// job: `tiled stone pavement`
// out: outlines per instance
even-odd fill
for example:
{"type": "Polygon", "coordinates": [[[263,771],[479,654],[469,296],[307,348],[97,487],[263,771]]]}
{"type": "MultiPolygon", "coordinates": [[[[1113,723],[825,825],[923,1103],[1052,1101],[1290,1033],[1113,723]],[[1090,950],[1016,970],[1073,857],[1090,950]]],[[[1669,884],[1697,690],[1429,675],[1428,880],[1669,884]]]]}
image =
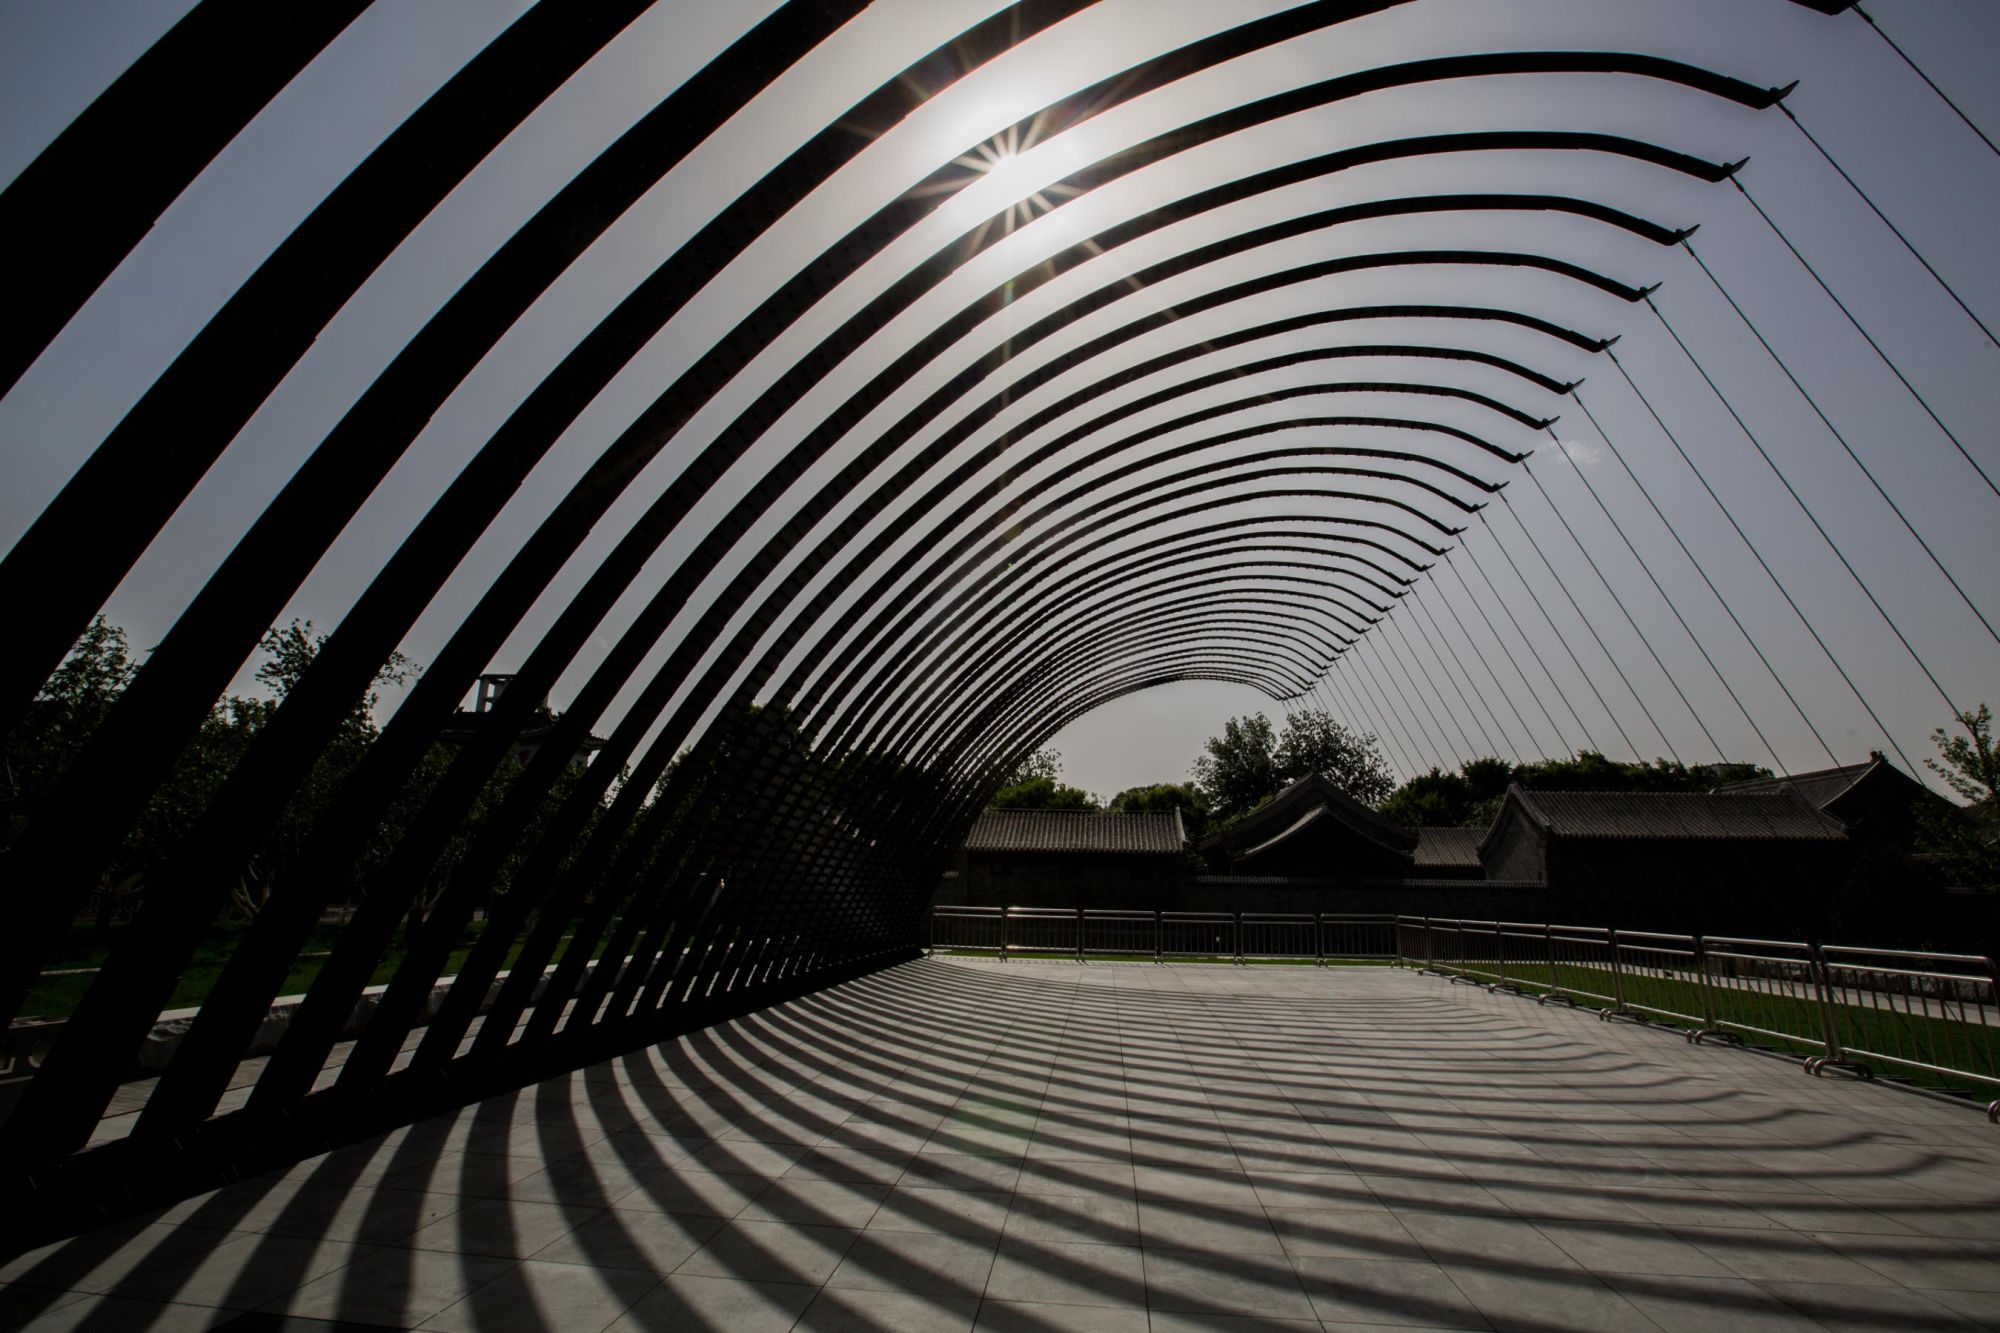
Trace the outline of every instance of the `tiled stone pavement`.
{"type": "Polygon", "coordinates": [[[412,1326],[443,1330],[846,1329],[1100,1330],[1445,1328],[1701,1330],[2000,1328],[2000,1132],[1972,1112],[1881,1089],[1803,1076],[1796,1066],[1388,969],[1111,965],[924,960],[425,1124],[0,1266],[0,1326],[88,1330],[412,1326]]]}

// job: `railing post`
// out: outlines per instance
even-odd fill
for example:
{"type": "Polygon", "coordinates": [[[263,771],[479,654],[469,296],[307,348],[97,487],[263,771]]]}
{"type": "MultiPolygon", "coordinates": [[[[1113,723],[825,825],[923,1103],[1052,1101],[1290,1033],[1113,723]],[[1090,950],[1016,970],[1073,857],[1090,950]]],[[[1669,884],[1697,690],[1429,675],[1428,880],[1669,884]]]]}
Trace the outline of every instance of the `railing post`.
{"type": "Polygon", "coordinates": [[[1691,1042],[1699,1043],[1704,1036],[1721,1034],[1716,1026],[1713,984],[1709,969],[1709,957],[1705,937],[1695,936],[1693,940],[1694,959],[1697,972],[1697,988],[1700,999],[1702,1030],[1688,1037],[1691,1042]]]}
{"type": "Polygon", "coordinates": [[[1011,907],[1002,907],[999,931],[999,959],[1004,962],[1008,957],[1009,940],[1008,924],[1011,918],[1011,907]]]}
{"type": "Polygon", "coordinates": [[[1315,950],[1315,960],[1316,966],[1324,966],[1326,959],[1324,932],[1324,914],[1315,914],[1313,923],[1315,950]]]}
{"type": "Polygon", "coordinates": [[[1431,925],[1431,918],[1425,915],[1422,920],[1424,959],[1424,971],[1434,971],[1433,946],[1433,937],[1431,925]]]}
{"type": "Polygon", "coordinates": [[[1155,927],[1155,965],[1163,963],[1163,950],[1164,914],[1158,911],[1153,912],[1155,927]]]}
{"type": "Polygon", "coordinates": [[[1607,938],[1609,950],[1613,989],[1614,1010],[1610,1012],[1622,1013],[1628,1011],[1624,987],[1624,978],[1618,934],[1615,928],[1607,928],[1607,938]]]}
{"type": "Polygon", "coordinates": [[[1550,976],[1550,985],[1545,999],[1567,1000],[1560,981],[1560,975],[1554,942],[1552,924],[1544,923],[1545,950],[1550,976]]]}
{"type": "Polygon", "coordinates": [[[1496,920],[1492,923],[1495,940],[1496,965],[1499,979],[1494,985],[1493,989],[1518,989],[1511,986],[1509,982],[1506,963],[1505,932],[1501,923],[1496,920]]]}
{"type": "Polygon", "coordinates": [[[1085,941],[1084,937],[1085,917],[1083,909],[1075,909],[1076,919],[1076,952],[1077,962],[1082,963],[1085,959],[1085,941]]]}
{"type": "Polygon", "coordinates": [[[1242,913],[1238,912],[1234,914],[1234,924],[1235,964],[1242,965],[1244,961],[1243,940],[1242,913]]]}

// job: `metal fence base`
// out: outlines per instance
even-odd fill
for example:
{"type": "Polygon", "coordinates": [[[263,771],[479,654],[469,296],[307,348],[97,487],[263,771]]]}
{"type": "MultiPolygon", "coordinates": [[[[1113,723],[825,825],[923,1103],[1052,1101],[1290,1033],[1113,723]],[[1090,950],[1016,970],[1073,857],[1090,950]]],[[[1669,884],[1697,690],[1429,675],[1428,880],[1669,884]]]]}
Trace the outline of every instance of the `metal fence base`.
{"type": "Polygon", "coordinates": [[[1646,1025],[1649,1021],[1645,1015],[1622,1005],[1598,1011],[1597,1017],[1602,1021],[1623,1021],[1646,1025]]]}
{"type": "Polygon", "coordinates": [[[1804,1063],[1804,1070],[1808,1075],[1817,1076],[1830,1069],[1837,1070],[1864,1081],[1872,1081],[1875,1077],[1873,1069],[1858,1062],[1824,1056],[1815,1056],[1807,1059],[1804,1063]]]}
{"type": "Polygon", "coordinates": [[[1688,1033],[1686,1038],[1689,1043],[1698,1045],[1705,1044],[1710,1038],[1731,1046],[1740,1047],[1744,1045],[1743,1038],[1737,1034],[1717,1029],[1704,1028],[1688,1033]]]}

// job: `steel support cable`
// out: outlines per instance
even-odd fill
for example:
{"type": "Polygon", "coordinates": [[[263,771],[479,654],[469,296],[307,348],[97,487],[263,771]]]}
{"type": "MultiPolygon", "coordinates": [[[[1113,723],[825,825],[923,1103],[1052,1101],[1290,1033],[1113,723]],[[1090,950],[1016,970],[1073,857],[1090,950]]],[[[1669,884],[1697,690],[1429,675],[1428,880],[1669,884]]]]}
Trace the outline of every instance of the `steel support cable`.
{"type": "MultiPolygon", "coordinates": [[[[1371,721],[1381,711],[1375,706],[1363,706],[1361,697],[1348,682],[1341,680],[1339,672],[1330,672],[1315,685],[1325,699],[1332,700],[1328,712],[1343,715],[1357,728],[1364,718],[1371,721]]],[[[1385,745],[1393,748],[1395,760],[1405,780],[1422,772],[1422,768],[1413,760],[1407,747],[1390,729],[1385,715],[1382,722],[1370,727],[1371,734],[1379,734],[1385,745]]]]}
{"type": "MultiPolygon", "coordinates": [[[[46,677],[208,467],[340,308],[441,199],[548,96],[646,8],[647,0],[611,0],[582,10],[556,3],[537,4],[464,65],[338,185],[231,296],[83,464],[0,562],[0,605],[8,605],[16,633],[11,652],[0,660],[0,731],[13,724],[46,677]],[[74,541],[79,530],[97,534],[90,544],[74,541]],[[66,577],[51,581],[46,572],[60,564],[66,577]]],[[[863,6],[811,0],[775,13],[712,65],[688,113],[710,101],[725,115],[863,6]]]]}
{"type": "Polygon", "coordinates": [[[259,0],[202,0],[144,52],[0,193],[0,252],[25,259],[11,273],[7,319],[0,323],[0,394],[5,394],[185,188],[244,126],[363,10],[368,0],[332,0],[314,5],[274,6],[259,0]]]}
{"type": "MultiPolygon", "coordinates": [[[[1442,712],[1435,716],[1449,720],[1464,746],[1460,753],[1467,759],[1482,751],[1471,740],[1465,724],[1451,707],[1448,699],[1436,682],[1408,634],[1394,618],[1385,618],[1382,633],[1393,632],[1402,643],[1397,657],[1412,685],[1413,692],[1422,695],[1413,677],[1409,677],[1409,665],[1413,662],[1429,689],[1431,698],[1442,712]]],[[[1473,710],[1461,694],[1461,702],[1465,714],[1470,716],[1473,710]]],[[[1486,753],[1493,752],[1491,737],[1486,737],[1486,753]]],[[[1472,721],[1484,736],[1484,728],[1475,716],[1472,721]]],[[[1439,662],[1442,671],[1442,658],[1439,662]]]]}
{"type": "MultiPolygon", "coordinates": [[[[1434,656],[1438,654],[1438,644],[1442,643],[1465,683],[1470,686],[1474,697],[1478,699],[1499,738],[1512,754],[1516,764],[1522,763],[1522,754],[1504,728],[1504,721],[1470,671],[1456,646],[1443,630],[1442,623],[1423,601],[1423,589],[1421,585],[1406,602],[1423,616],[1418,622],[1419,631],[1430,646],[1434,656]]],[[[1509,706],[1533,747],[1532,735],[1510,701],[1509,706]]],[[[1505,698],[1504,688],[1488,666],[1488,675],[1505,698]]],[[[1461,623],[1461,635],[1465,631],[1461,623]]]]}
{"type": "MultiPolygon", "coordinates": [[[[1550,560],[1532,532],[1514,511],[1507,497],[1502,494],[1502,504],[1562,593],[1629,693],[1676,763],[1682,762],[1672,743],[1632,684],[1622,666],[1611,652],[1590,617],[1584,612],[1558,570],[1550,560]]],[[[1634,758],[1644,758],[1635,747],[1634,758]]]]}
{"type": "MultiPolygon", "coordinates": [[[[1481,529],[1485,532],[1565,651],[1573,666],[1627,747],[1628,752],[1638,757],[1640,752],[1630,739],[1617,716],[1609,707],[1590,672],[1584,669],[1574,648],[1554,620],[1536,589],[1529,582],[1487,517],[1482,513],[1481,529]]],[[[1578,714],[1578,722],[1595,750],[1603,754],[1603,749],[1578,714]]],[[[1483,563],[1469,558],[1469,563],[1483,572],[1483,563]]]]}
{"type": "MultiPolygon", "coordinates": [[[[1424,750],[1431,747],[1428,736],[1423,735],[1414,718],[1407,717],[1405,713],[1397,710],[1387,691],[1369,668],[1365,658],[1358,651],[1343,658],[1343,663],[1352,663],[1357,685],[1365,685],[1383,712],[1403,734],[1420,771],[1424,766],[1424,750]]],[[[1436,764],[1436,752],[1432,749],[1431,766],[1436,764]]]]}
{"type": "MultiPolygon", "coordinates": [[[[1756,325],[1700,257],[1690,246],[1688,252],[1751,333],[1893,513],[1996,643],[2000,645],[2000,636],[1905,513],[1853,447],[1844,433],[1835,426],[1814,397],[1798,379],[1756,325]]],[[[1738,416],[1662,313],[1649,299],[1653,312],[1734,418],[1738,416]]]]}
{"type": "Polygon", "coordinates": [[[1732,180],[1736,188],[1868,345],[1994,495],[2000,499],[2000,486],[1972,455],[1958,437],[1847,306],[1740,181],[1732,180]]]}
{"type": "Polygon", "coordinates": [[[1440,671],[1460,699],[1460,710],[1455,710],[1431,673],[1416,645],[1416,639],[1395,618],[1385,618],[1384,634],[1392,630],[1401,641],[1400,661],[1415,663],[1441,712],[1441,716],[1449,719],[1464,745],[1463,755],[1468,758],[1477,753],[1497,754],[1497,750],[1481,719],[1475,713],[1469,700],[1445,667],[1442,656],[1433,652],[1433,658],[1439,665],[1440,671]],[[1474,729],[1480,732],[1484,745],[1483,750],[1472,742],[1470,733],[1463,719],[1470,719],[1474,729]]]}
{"type": "MultiPolygon", "coordinates": [[[[1708,373],[1655,306],[1655,315],[1739,429],[1852,580],[1936,691],[1954,717],[1959,711],[1929,666],[1826,529],[1708,373]]],[[[1968,599],[1967,603],[2000,647],[2000,639],[1968,599]]],[[[1964,593],[1947,572],[1945,576],[1964,599],[1964,593]]]]}
{"type": "MultiPolygon", "coordinates": [[[[1412,774],[1423,771],[1422,754],[1410,731],[1384,696],[1377,697],[1373,688],[1361,675],[1363,664],[1358,654],[1347,654],[1335,668],[1340,668],[1348,664],[1354,679],[1347,682],[1349,689],[1366,703],[1370,710],[1375,711],[1399,734],[1405,752],[1411,759],[1412,774]]],[[[1341,673],[1337,670],[1329,674],[1329,678],[1341,673]]]]}
{"type": "MultiPolygon", "coordinates": [[[[514,483],[485,475],[497,466],[512,466],[520,476],[561,432],[561,424],[582,408],[607,379],[701,283],[689,279],[716,270],[826,174],[865,145],[854,140],[852,125],[897,119],[945,76],[954,77],[1067,12],[1073,4],[1033,5],[1031,22],[1023,22],[1023,14],[1010,11],[971,30],[984,42],[985,54],[965,38],[913,66],[906,79],[895,80],[773,171],[696,238],[721,253],[702,271],[688,264],[685,246],[677,262],[662,267],[614,312],[527,402],[496,438],[509,441],[510,464],[494,465],[488,450],[476,461],[489,466],[468,468],[401,550],[321,651],[308,675],[287,699],[288,723],[305,714],[308,701],[315,704],[314,725],[322,736],[346,712],[405,629],[500,505],[513,493],[514,483]],[[922,77],[931,64],[937,77],[922,77]],[[464,501],[453,508],[453,496],[464,501]]],[[[1315,6],[1251,23],[1143,63],[1043,110],[1040,116],[1061,112],[1072,124],[1204,65],[1324,25],[1335,12],[1348,16],[1384,5],[1315,6]]],[[[975,177],[961,168],[948,165],[915,191],[902,196],[903,216],[892,205],[870,220],[899,232],[942,203],[953,185],[962,186],[975,177]]],[[[236,608],[238,635],[249,634],[241,653],[210,652],[211,663],[220,661],[224,679],[268,621],[268,613],[242,610],[250,601],[243,587],[226,590],[212,580],[207,607],[236,608]]],[[[467,644],[463,662],[440,660],[432,663],[433,689],[428,711],[440,720],[463,690],[446,691],[443,678],[480,669],[491,655],[467,644]]],[[[730,101],[707,86],[718,77],[726,85],[753,83],[741,61],[723,59],[676,94],[726,111],[730,101]]],[[[316,510],[321,504],[318,493],[365,471],[356,465],[356,449],[329,447],[341,440],[331,438],[314,457],[332,460],[338,475],[315,486],[288,485],[286,496],[306,496],[316,510]]],[[[259,590],[272,586],[273,551],[252,550],[254,543],[239,548],[226,568],[247,569],[259,590]]],[[[888,241],[887,234],[859,246],[853,233],[831,253],[852,268],[888,241]]],[[[288,515],[282,522],[269,510],[257,531],[289,535],[291,529],[305,524],[305,515],[288,515]]],[[[352,412],[342,425],[353,427],[371,446],[393,421],[369,421],[365,429],[352,412]]],[[[621,207],[593,197],[590,206],[579,206],[586,218],[600,226],[621,207]]],[[[429,408],[405,414],[406,434],[397,449],[428,419],[429,408]]],[[[198,643],[211,646],[228,640],[215,625],[206,625],[198,643]]],[[[438,375],[434,366],[419,370],[442,382],[436,395],[440,400],[456,377],[438,375]]],[[[785,32],[786,41],[799,41],[807,28],[793,21],[785,32]]],[[[122,769],[135,768],[131,747],[120,747],[122,769]]],[[[822,274],[807,282],[815,298],[828,279],[822,274]]],[[[453,346],[472,336],[460,328],[457,336],[435,340],[453,346]]],[[[555,229],[564,240],[578,230],[566,221],[555,229]]],[[[688,116],[676,114],[676,132],[686,135],[688,116]]],[[[802,308],[794,299],[779,328],[802,308]]],[[[519,248],[530,255],[549,247],[525,243],[519,248]]],[[[485,322],[505,325],[488,308],[485,322]]],[[[535,219],[538,224],[556,215],[547,209],[535,219]]],[[[785,298],[799,284],[797,280],[778,295],[785,298]]],[[[766,23],[760,32],[783,19],[782,13],[766,23]]],[[[732,340],[731,354],[741,351],[740,340],[732,340]]],[[[517,240],[529,242],[533,224],[517,240]]],[[[158,667],[162,655],[157,653],[147,666],[158,667]]],[[[313,550],[300,571],[319,557],[313,550]]],[[[1032,127],[1033,120],[1016,125],[1016,130],[1032,127]]],[[[426,333],[440,330],[435,319],[426,333]]],[[[425,739],[438,722],[422,730],[425,739]]],[[[282,783],[259,783],[271,789],[282,783]]]]}
{"type": "MultiPolygon", "coordinates": [[[[1787,772],[1784,762],[1720,669],[1702,641],[1692,630],[1681,610],[1633,544],[1623,525],[1612,513],[1582,468],[1573,463],[1571,468],[1606,520],[1674,616],[1676,620],[1769,755],[1780,774],[1787,772]]],[[[1592,425],[1602,434],[1601,428],[1592,417],[1592,425]]],[[[1550,433],[1560,450],[1562,442],[1550,433]]]]}
{"type": "MultiPolygon", "coordinates": [[[[1480,661],[1495,688],[1495,692],[1501,697],[1516,720],[1527,740],[1527,749],[1530,754],[1540,749],[1540,743],[1490,659],[1480,650],[1480,646],[1461,617],[1443,588],[1434,578],[1431,585],[1436,588],[1437,599],[1444,605],[1458,631],[1460,638],[1467,646],[1476,660],[1480,661]]],[[[1438,626],[1440,638],[1445,637],[1441,624],[1437,619],[1434,611],[1424,608],[1438,626]]],[[[1523,676],[1524,687],[1527,682],[1523,676]]],[[[1463,662],[1460,670],[1464,670],[1463,662]]]]}
{"type": "Polygon", "coordinates": [[[1596,577],[1598,581],[1642,644],[1720,761],[1726,759],[1725,752],[1672,673],[1667,667],[1649,637],[1634,618],[1624,600],[1612,586],[1594,555],[1584,544],[1565,514],[1561,512],[1539,478],[1533,474],[1531,463],[1524,463],[1522,468],[1596,577]]]}
{"type": "Polygon", "coordinates": [[[1996,156],[2000,156],[2000,148],[1958,105],[1880,26],[1857,2],[1850,6],[1930,89],[1996,156]]]}
{"type": "MultiPolygon", "coordinates": [[[[1554,689],[1555,678],[1530,637],[1519,623],[1506,599],[1499,594],[1497,588],[1478,561],[1470,560],[1470,564],[1486,587],[1493,602],[1498,605],[1538,668],[1538,677],[1554,689]]],[[[1487,621],[1489,631],[1493,629],[1490,618],[1486,618],[1483,604],[1452,560],[1449,552],[1444,558],[1448,567],[1460,581],[1472,603],[1487,621]]],[[[1573,720],[1592,748],[1602,752],[1565,693],[1557,688],[1557,698],[1571,714],[1573,720]]],[[[1550,724],[1564,748],[1566,754],[1573,752],[1571,744],[1541,700],[1539,692],[1530,686],[1530,691],[1549,718],[1550,724]]],[[[1527,685],[1528,679],[1513,656],[1511,649],[1507,649],[1509,658],[1527,685]]],[[[1496,641],[1501,638],[1495,630],[1496,641]]]]}
{"type": "MultiPolygon", "coordinates": [[[[1206,351],[1331,321],[1343,321],[1367,311],[1371,317],[1432,317],[1505,320],[1542,332],[1589,351],[1599,351],[1608,343],[1513,314],[1476,308],[1424,307],[1362,307],[1322,312],[1261,325],[1156,357],[1103,383],[1118,388],[1206,351]]],[[[911,512],[937,513],[949,495],[1015,443],[1102,390],[1097,383],[1054,404],[1005,433],[910,505],[911,512]]],[[[906,615],[898,629],[888,627],[897,605],[886,599],[866,628],[854,635],[864,611],[860,602],[852,603],[820,641],[831,644],[847,642],[884,643],[902,635],[912,619],[906,615]]],[[[937,532],[968,532],[980,508],[1000,493],[999,483],[989,483],[934,526],[937,532]]],[[[1007,474],[1009,479],[1117,418],[1114,411],[1070,431],[1028,455],[1007,474]]],[[[881,557],[893,540],[880,535],[830,579],[830,586],[845,587],[861,578],[861,571],[881,557]]],[[[892,586],[905,579],[926,554],[912,548],[882,577],[877,586],[892,586]]],[[[938,568],[969,551],[976,539],[968,534],[932,562],[938,568]]],[[[814,621],[827,612],[828,594],[823,590],[801,617],[814,621]]],[[[779,697],[790,697],[804,685],[797,670],[778,691],[779,697]]],[[[1568,387],[1531,371],[1529,376],[1553,391],[1566,391],[1568,387]]],[[[1149,405],[1161,398],[1156,393],[1138,401],[1149,405]]],[[[914,588],[930,575],[923,575],[909,585],[914,588]]]]}
{"type": "MultiPolygon", "coordinates": [[[[1378,636],[1365,637],[1358,646],[1360,650],[1372,653],[1371,673],[1386,681],[1389,689],[1403,705],[1406,714],[1424,735],[1427,744],[1431,746],[1438,765],[1448,766],[1452,748],[1437,716],[1425,702],[1421,713],[1402,684],[1388,668],[1388,658],[1378,636]]],[[[1417,702],[1424,702],[1419,694],[1417,702]]],[[[1414,693],[1414,681],[1410,684],[1414,693]]]]}
{"type": "MultiPolygon", "coordinates": [[[[1502,717],[1467,666],[1457,647],[1443,631],[1442,623],[1423,602],[1421,585],[1405,603],[1413,609],[1419,634],[1449,678],[1453,666],[1484,714],[1479,724],[1483,734],[1489,721],[1492,725],[1492,734],[1511,753],[1517,765],[1523,758],[1506,729],[1502,717]],[[1442,660],[1449,655],[1449,664],[1442,660]]],[[[1490,752],[1492,757],[1499,758],[1499,747],[1490,752]]]]}
{"type": "Polygon", "coordinates": [[[2000,346],[2000,339],[1972,309],[1954,288],[1939,272],[1811,132],[1788,106],[1782,103],[1778,107],[1807,140],[1851,188],[1961,310],[1980,330],[1990,345],[2000,346]]]}
{"type": "Polygon", "coordinates": [[[1840,761],[1762,649],[1709,574],[1706,568],[1695,556],[1670,520],[1583,400],[1579,391],[1571,395],[1624,473],[1637,489],[1731,621],[1821,747],[1831,765],[1840,761]]]}
{"type": "Polygon", "coordinates": [[[1613,361],[1629,386],[1734,530],[1805,628],[1828,659],[1889,744],[1913,773],[1915,768],[1841,663],[1811,623],[1737,520],[1652,405],[1614,356],[1613,361]]]}

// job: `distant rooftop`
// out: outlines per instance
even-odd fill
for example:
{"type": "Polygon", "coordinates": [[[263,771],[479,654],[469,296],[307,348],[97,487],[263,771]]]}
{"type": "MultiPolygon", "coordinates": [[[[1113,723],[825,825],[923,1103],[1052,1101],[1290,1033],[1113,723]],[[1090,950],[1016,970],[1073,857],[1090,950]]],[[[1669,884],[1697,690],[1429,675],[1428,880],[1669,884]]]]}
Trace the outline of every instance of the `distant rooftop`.
{"type": "Polygon", "coordinates": [[[1163,813],[1106,814],[1090,812],[988,809],[982,813],[965,840],[967,852],[1140,853],[1175,854],[1182,851],[1187,838],[1178,811],[1163,813]]]}
{"type": "Polygon", "coordinates": [[[1845,837],[1845,825],[1817,809],[1793,789],[1722,794],[1692,793],[1580,792],[1529,790],[1516,787],[1509,790],[1531,818],[1555,836],[1593,838],[1830,841],[1845,837]]]}

